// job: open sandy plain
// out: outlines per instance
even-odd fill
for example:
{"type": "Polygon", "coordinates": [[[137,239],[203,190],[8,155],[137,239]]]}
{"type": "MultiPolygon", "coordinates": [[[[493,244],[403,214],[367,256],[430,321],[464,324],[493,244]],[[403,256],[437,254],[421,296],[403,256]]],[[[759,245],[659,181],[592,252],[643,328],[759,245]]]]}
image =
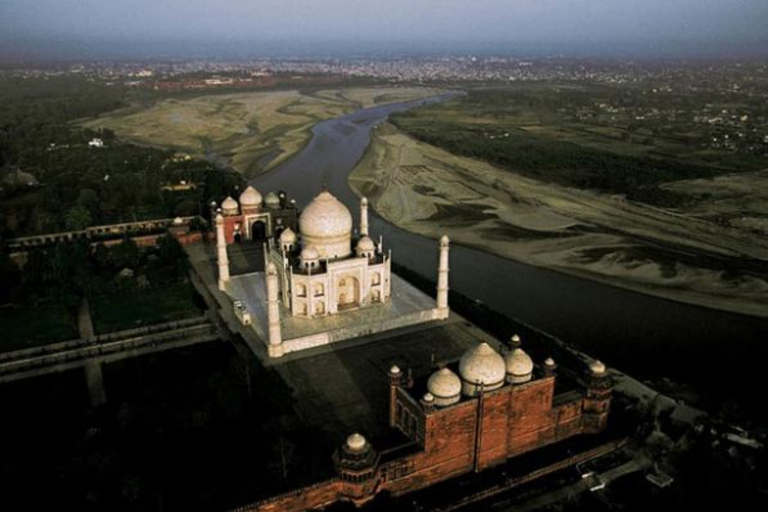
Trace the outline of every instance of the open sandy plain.
{"type": "Polygon", "coordinates": [[[454,241],[523,262],[553,269],[668,298],[754,315],[768,316],[768,224],[768,172],[725,176],[710,180],[692,180],[665,185],[688,194],[711,194],[713,205],[673,211],[631,202],[619,197],[549,184],[526,178],[473,159],[460,157],[409,137],[387,124],[376,128],[371,146],[349,179],[356,193],[368,196],[377,212],[389,221],[405,229],[434,238],[448,232],[454,241]]]}
{"type": "Polygon", "coordinates": [[[165,99],[147,108],[130,107],[84,122],[84,126],[91,128],[105,127],[112,130],[122,138],[141,144],[173,149],[193,155],[209,158],[251,176],[272,169],[298,152],[311,139],[311,128],[318,122],[351,112],[359,108],[378,104],[419,99],[435,95],[438,91],[428,88],[393,88],[369,87],[318,91],[307,94],[296,90],[244,93],[205,95],[187,99],[165,99]]]}

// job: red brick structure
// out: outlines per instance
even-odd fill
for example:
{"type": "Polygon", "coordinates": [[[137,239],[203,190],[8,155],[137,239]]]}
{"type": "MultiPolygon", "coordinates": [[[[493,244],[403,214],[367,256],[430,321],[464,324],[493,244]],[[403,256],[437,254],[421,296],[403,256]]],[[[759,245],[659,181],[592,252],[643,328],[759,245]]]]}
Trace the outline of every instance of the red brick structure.
{"type": "Polygon", "coordinates": [[[503,463],[513,457],[580,434],[599,433],[606,427],[611,397],[611,384],[604,365],[597,361],[581,372],[572,372],[569,377],[559,375],[551,358],[538,367],[517,345],[503,357],[486,344],[481,344],[466,353],[458,365],[458,373],[447,367],[435,372],[428,382],[408,382],[403,372],[396,365],[389,371],[389,425],[402,432],[411,442],[379,453],[359,434],[353,434],[335,456],[338,478],[257,503],[241,510],[276,511],[296,511],[322,507],[341,500],[361,505],[374,498],[377,493],[388,490],[393,496],[405,494],[469,472],[477,472],[503,463]]]}
{"type": "Polygon", "coordinates": [[[271,192],[264,198],[254,187],[250,186],[239,196],[239,201],[229,197],[225,198],[220,205],[215,202],[211,204],[212,213],[211,218],[215,218],[219,206],[224,219],[224,230],[225,240],[227,244],[244,241],[263,241],[269,238],[278,237],[285,228],[289,228],[296,232],[297,210],[294,202],[288,200],[284,193],[276,194],[271,192]]]}

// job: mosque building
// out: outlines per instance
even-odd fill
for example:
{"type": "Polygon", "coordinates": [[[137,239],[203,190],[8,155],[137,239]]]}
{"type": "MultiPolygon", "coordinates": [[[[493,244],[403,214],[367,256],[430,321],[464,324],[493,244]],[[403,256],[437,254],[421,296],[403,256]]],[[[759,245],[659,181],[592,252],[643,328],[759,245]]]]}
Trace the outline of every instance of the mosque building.
{"type": "Polygon", "coordinates": [[[325,507],[337,501],[347,501],[359,506],[385,491],[396,497],[452,478],[498,466],[513,458],[577,436],[598,434],[607,428],[612,389],[606,365],[594,360],[585,368],[560,369],[550,357],[537,365],[523,349],[518,336],[512,338],[512,348],[502,354],[486,343],[481,343],[467,350],[456,364],[450,364],[436,370],[426,379],[414,381],[406,370],[393,365],[389,371],[389,426],[404,435],[407,441],[400,446],[375,448],[361,433],[353,433],[333,457],[338,477],[251,505],[243,510],[262,511],[295,511],[325,507]]]}
{"type": "Polygon", "coordinates": [[[250,241],[263,241],[271,237],[278,236],[286,229],[295,229],[297,212],[294,200],[288,200],[285,193],[270,192],[264,197],[253,186],[249,186],[239,195],[239,201],[229,196],[222,201],[220,207],[214,202],[210,205],[214,219],[218,213],[222,216],[224,240],[228,244],[250,241]]]}

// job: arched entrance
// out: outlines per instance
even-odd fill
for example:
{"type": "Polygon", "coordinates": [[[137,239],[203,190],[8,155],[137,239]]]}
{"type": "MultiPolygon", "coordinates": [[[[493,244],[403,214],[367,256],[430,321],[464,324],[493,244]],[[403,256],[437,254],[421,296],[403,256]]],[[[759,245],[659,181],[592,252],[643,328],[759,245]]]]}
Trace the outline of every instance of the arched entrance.
{"type": "Polygon", "coordinates": [[[234,233],[234,241],[235,243],[239,243],[242,242],[242,235],[239,231],[234,233]]]}
{"type": "Polygon", "coordinates": [[[347,276],[340,279],[337,283],[337,305],[339,310],[345,309],[358,306],[360,301],[360,291],[359,280],[356,278],[351,276],[347,276]]]}
{"type": "Polygon", "coordinates": [[[262,241],[266,239],[267,235],[266,224],[260,220],[256,220],[251,226],[251,241],[262,241]]]}

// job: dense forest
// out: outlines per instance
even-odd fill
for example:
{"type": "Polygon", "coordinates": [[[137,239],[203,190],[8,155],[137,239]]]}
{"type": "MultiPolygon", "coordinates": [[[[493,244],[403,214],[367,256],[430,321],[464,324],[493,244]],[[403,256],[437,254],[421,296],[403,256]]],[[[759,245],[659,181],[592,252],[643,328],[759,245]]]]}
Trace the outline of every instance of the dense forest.
{"type": "Polygon", "coordinates": [[[210,198],[218,197],[244,182],[238,174],[217,168],[208,162],[181,157],[170,151],[138,146],[122,141],[108,130],[97,131],[80,128],[76,121],[126,106],[137,99],[130,92],[118,86],[109,86],[80,77],[64,76],[53,78],[4,78],[0,80],[0,235],[6,237],[78,229],[91,225],[206,213],[205,205],[210,198]],[[183,191],[164,190],[163,186],[183,181],[197,185],[194,189],[183,191]],[[97,137],[104,146],[92,146],[88,143],[97,137]]]}
{"type": "Polygon", "coordinates": [[[756,170],[765,164],[759,155],[703,149],[703,144],[719,134],[718,128],[703,127],[690,121],[702,109],[701,99],[682,95],[649,95],[640,90],[600,87],[584,88],[530,86],[516,88],[474,90],[449,102],[431,105],[393,115],[391,121],[400,129],[419,140],[462,156],[481,159],[498,166],[533,178],[562,185],[627,195],[631,199],[662,205],[672,206],[683,198],[659,188],[659,184],[684,179],[711,177],[726,172],[756,170]]]}

